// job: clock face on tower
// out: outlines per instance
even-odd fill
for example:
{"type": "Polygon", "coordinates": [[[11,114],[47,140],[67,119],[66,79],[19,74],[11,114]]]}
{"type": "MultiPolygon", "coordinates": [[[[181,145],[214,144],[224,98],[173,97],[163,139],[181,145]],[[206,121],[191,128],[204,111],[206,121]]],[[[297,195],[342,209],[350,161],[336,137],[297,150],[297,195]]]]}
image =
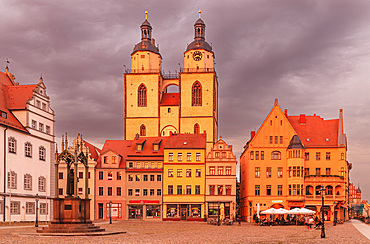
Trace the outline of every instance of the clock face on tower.
{"type": "Polygon", "coordinates": [[[193,54],[193,59],[196,61],[200,61],[202,58],[202,53],[199,51],[195,51],[193,54]]]}

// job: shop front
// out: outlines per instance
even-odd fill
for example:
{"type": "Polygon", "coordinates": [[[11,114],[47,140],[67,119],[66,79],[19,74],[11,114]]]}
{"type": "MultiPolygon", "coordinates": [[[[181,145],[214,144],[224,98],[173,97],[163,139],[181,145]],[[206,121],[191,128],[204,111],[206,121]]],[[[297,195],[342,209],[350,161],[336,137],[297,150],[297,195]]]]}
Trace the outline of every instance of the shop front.
{"type": "Polygon", "coordinates": [[[203,221],[202,214],[202,205],[204,204],[167,204],[165,205],[166,209],[166,215],[164,219],[162,220],[169,220],[178,221],[182,220],[191,221],[203,221]]]}
{"type": "Polygon", "coordinates": [[[159,202],[160,201],[129,201],[127,207],[128,205],[128,219],[138,219],[147,220],[145,219],[160,220],[162,217],[161,210],[161,206],[159,202]]]}
{"type": "Polygon", "coordinates": [[[231,211],[232,204],[229,202],[208,202],[208,210],[207,215],[208,213],[208,218],[218,218],[218,217],[223,220],[224,219],[233,219],[234,216],[231,216],[231,211]]]}

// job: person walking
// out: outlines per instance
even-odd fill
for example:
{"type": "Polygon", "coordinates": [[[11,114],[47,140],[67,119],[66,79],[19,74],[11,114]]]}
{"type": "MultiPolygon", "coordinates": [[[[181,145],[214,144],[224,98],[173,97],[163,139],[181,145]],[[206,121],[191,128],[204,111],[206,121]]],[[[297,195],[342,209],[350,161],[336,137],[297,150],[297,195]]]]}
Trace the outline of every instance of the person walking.
{"type": "Polygon", "coordinates": [[[310,216],[308,222],[309,227],[309,231],[313,230],[312,229],[312,225],[314,224],[314,220],[312,216],[310,216]]]}
{"type": "Polygon", "coordinates": [[[241,218],[239,214],[237,218],[238,223],[239,227],[241,224],[241,218]]]}
{"type": "Polygon", "coordinates": [[[304,220],[305,229],[306,227],[308,231],[309,229],[309,218],[307,214],[304,219],[304,220]]]}

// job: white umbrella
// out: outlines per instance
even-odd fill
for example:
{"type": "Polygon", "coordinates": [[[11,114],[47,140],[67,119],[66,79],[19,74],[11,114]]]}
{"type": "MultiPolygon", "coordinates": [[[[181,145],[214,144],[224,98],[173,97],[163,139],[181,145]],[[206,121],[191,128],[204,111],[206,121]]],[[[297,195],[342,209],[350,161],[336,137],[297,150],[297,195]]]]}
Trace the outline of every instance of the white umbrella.
{"type": "Polygon", "coordinates": [[[302,214],[298,211],[300,211],[300,208],[295,208],[293,209],[288,211],[287,213],[290,214],[302,214]]]}
{"type": "Polygon", "coordinates": [[[288,212],[289,211],[282,208],[279,209],[271,208],[270,209],[260,212],[262,214],[287,214],[288,212]]]}
{"type": "Polygon", "coordinates": [[[315,214],[316,212],[312,210],[306,208],[303,208],[299,209],[299,212],[302,214],[315,214]]]}

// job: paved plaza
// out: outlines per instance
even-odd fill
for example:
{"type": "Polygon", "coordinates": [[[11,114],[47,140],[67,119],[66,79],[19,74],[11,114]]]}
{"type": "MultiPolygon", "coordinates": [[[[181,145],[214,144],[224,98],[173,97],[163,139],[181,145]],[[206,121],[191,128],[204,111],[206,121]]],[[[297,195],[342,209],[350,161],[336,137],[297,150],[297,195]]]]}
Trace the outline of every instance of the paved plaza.
{"type": "MultiPolygon", "coordinates": [[[[0,243],[103,243],[370,243],[370,240],[365,237],[355,226],[362,225],[359,221],[348,222],[334,226],[331,224],[326,224],[326,239],[320,239],[320,230],[307,231],[303,226],[257,226],[251,223],[242,223],[241,227],[236,224],[229,226],[218,226],[212,225],[202,222],[162,222],[140,221],[122,221],[111,224],[104,222],[95,223],[108,231],[127,231],[123,234],[106,236],[69,236],[65,237],[59,236],[37,236],[29,234],[35,232],[35,228],[29,224],[24,226],[12,226],[4,225],[0,226],[0,243]]],[[[370,230],[370,225],[365,225],[360,227],[366,231],[370,230]]]]}

